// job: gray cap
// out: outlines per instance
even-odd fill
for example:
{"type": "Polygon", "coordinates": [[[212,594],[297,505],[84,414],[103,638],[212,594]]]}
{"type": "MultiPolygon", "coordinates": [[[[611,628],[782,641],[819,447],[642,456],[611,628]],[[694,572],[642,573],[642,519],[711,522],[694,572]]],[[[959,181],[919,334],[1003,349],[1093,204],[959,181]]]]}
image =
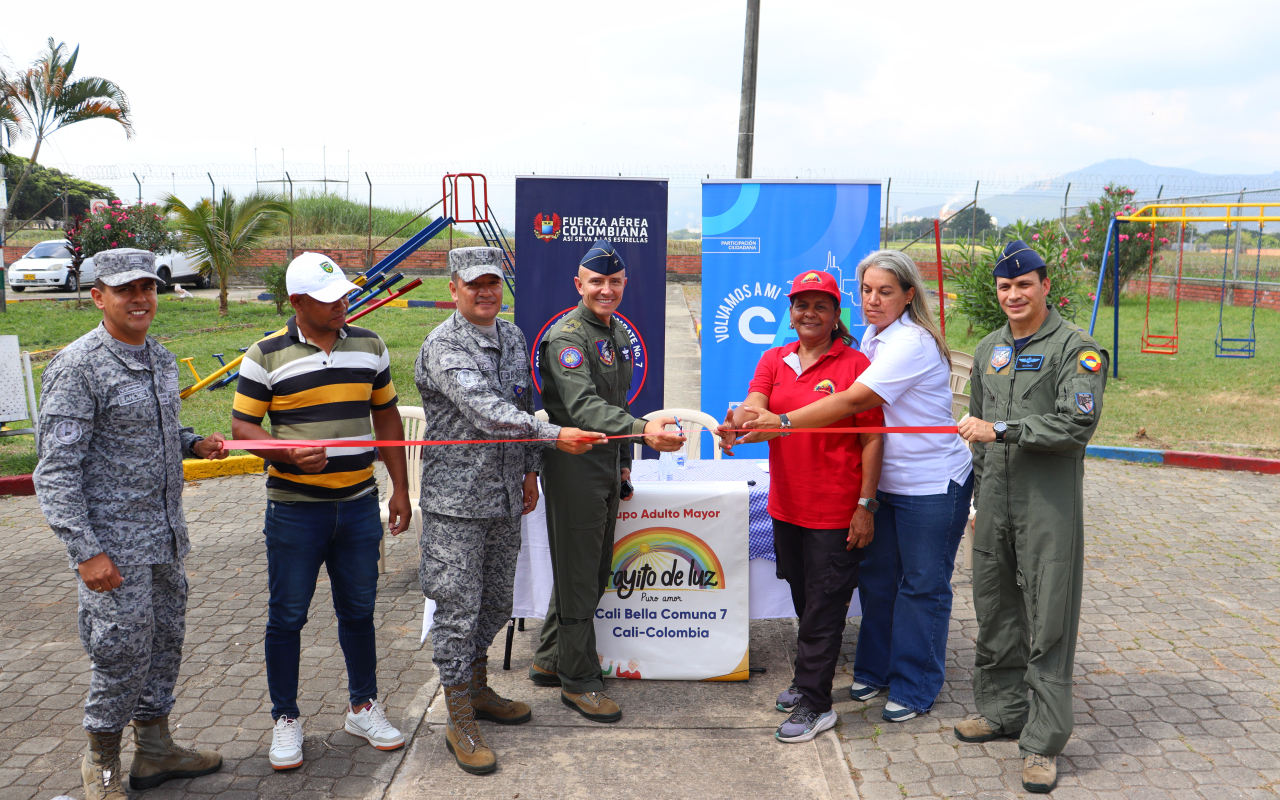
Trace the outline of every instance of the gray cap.
{"type": "Polygon", "coordinates": [[[455,272],[463,283],[469,282],[487,274],[503,278],[503,252],[500,248],[476,246],[449,250],[448,263],[451,274],[455,272]]]}
{"type": "Polygon", "coordinates": [[[154,253],[145,250],[130,248],[119,248],[100,252],[94,256],[95,278],[107,285],[115,287],[143,278],[153,279],[159,284],[166,283],[156,274],[154,253]]]}

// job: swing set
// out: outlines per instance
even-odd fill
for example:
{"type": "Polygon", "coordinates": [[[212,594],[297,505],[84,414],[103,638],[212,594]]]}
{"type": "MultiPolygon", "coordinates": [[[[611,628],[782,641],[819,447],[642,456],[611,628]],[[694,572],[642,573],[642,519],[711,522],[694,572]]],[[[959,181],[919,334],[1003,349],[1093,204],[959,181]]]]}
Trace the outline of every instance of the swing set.
{"type": "Polygon", "coordinates": [[[1179,351],[1179,315],[1187,223],[1223,222],[1226,226],[1229,242],[1233,223],[1238,240],[1242,223],[1258,223],[1259,238],[1248,336],[1227,337],[1224,328],[1224,308],[1229,294],[1227,279],[1228,248],[1224,248],[1218,328],[1215,339],[1215,356],[1221,358],[1252,358],[1256,351],[1256,314],[1259,294],[1262,236],[1266,223],[1280,223],[1280,202],[1149,204],[1131,214],[1116,216],[1109,222],[1088,334],[1094,335],[1103,285],[1109,264],[1114,264],[1113,283],[1113,346],[1111,356],[1114,377],[1118,377],[1120,267],[1119,262],[1119,230],[1121,225],[1132,222],[1153,224],[1149,253],[1146,307],[1141,344],[1141,353],[1173,355],[1179,351]],[[1156,239],[1156,224],[1179,224],[1178,263],[1174,279],[1175,309],[1171,334],[1152,334],[1150,304],[1155,261],[1156,239]]]}

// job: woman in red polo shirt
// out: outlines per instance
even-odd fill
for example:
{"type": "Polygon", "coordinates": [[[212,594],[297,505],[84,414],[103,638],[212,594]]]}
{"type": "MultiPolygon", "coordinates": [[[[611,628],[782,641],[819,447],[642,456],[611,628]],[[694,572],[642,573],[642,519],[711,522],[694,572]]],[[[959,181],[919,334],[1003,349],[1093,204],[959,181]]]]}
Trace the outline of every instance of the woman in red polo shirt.
{"type": "MultiPolygon", "coordinates": [[[[882,447],[881,434],[843,434],[786,436],[769,441],[770,487],[768,510],[773,521],[777,571],[789,584],[799,622],[794,680],[777,698],[777,709],[791,714],[774,735],[781,742],[807,742],[836,723],[830,691],[848,609],[856,583],[861,550],[872,538],[873,518],[866,501],[874,502],[880,474],[882,447]]],[[[799,340],[767,351],[760,359],[744,405],[766,409],[785,418],[786,413],[808,405],[818,397],[845,391],[871,362],[852,346],[852,336],[840,318],[840,293],[832,274],[810,270],[796,277],[789,295],[791,324],[799,340]]],[[[883,413],[879,407],[832,423],[829,427],[884,426],[883,413]]],[[[736,429],[753,415],[739,408],[731,417],[736,429]]]]}

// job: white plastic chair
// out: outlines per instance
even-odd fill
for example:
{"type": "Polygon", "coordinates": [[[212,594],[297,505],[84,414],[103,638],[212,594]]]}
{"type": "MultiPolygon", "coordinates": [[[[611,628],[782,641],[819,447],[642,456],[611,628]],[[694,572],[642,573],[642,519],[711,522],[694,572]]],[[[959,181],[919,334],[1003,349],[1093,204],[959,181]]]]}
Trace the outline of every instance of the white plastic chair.
{"type": "MultiPolygon", "coordinates": [[[[698,410],[679,408],[666,408],[644,415],[644,419],[651,420],[663,417],[678,417],[681,422],[681,430],[686,436],[686,455],[689,460],[700,459],[701,431],[705,428],[713,431],[720,423],[710,415],[698,410]]],[[[642,443],[638,442],[633,447],[633,459],[641,459],[642,443]]],[[[720,460],[722,456],[721,450],[712,443],[713,460],[720,460]]]]}
{"type": "MultiPolygon", "coordinates": [[[[422,454],[423,445],[405,446],[407,466],[407,478],[412,514],[409,526],[400,536],[412,536],[415,542],[419,542],[422,522],[419,509],[422,454]]],[[[425,415],[422,407],[408,406],[400,406],[399,411],[404,427],[405,441],[424,439],[426,426],[425,415]]],[[[389,496],[380,501],[380,515],[384,530],[384,538],[380,544],[379,573],[386,573],[385,556],[385,534],[389,520],[389,496]]]]}
{"type": "Polygon", "coordinates": [[[959,351],[951,350],[952,367],[950,381],[950,388],[953,393],[963,393],[966,385],[970,379],[975,360],[972,355],[959,351]]]}
{"type": "Polygon", "coordinates": [[[954,419],[959,420],[968,411],[970,400],[970,396],[963,393],[952,391],[953,403],[952,407],[954,419]]]}

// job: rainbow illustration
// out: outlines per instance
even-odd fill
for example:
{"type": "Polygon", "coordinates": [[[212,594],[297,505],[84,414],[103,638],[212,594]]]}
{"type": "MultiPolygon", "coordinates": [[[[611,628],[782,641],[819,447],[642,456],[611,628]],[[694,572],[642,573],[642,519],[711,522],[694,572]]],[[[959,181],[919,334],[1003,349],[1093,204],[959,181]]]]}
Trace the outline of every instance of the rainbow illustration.
{"type": "MultiPolygon", "coordinates": [[[[655,527],[638,530],[617,541],[615,545],[608,591],[615,591],[613,576],[620,571],[628,572],[640,569],[645,565],[660,573],[671,566],[671,556],[676,557],[701,572],[714,571],[718,585],[708,588],[725,589],[724,570],[714,550],[698,537],[683,530],[661,527],[655,527]]],[[[656,587],[666,589],[672,587],[656,587]]]]}

